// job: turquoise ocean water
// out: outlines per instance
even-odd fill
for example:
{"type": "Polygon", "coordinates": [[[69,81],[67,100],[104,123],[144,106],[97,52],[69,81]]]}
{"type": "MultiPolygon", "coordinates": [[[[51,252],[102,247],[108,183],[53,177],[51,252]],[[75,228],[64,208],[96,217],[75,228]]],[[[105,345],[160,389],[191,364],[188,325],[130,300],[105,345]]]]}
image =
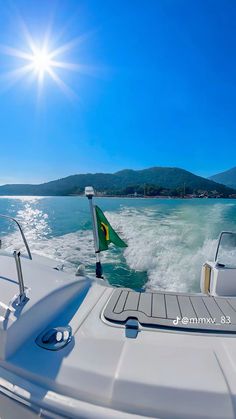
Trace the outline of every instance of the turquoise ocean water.
{"type": "MultiPolygon", "coordinates": [[[[236,231],[236,201],[232,200],[202,199],[195,200],[104,198],[96,198],[96,203],[102,208],[112,225],[128,243],[128,248],[124,250],[111,247],[109,251],[103,252],[102,257],[105,277],[113,284],[137,288],[149,288],[182,291],[199,291],[199,282],[201,266],[205,260],[213,257],[218,236],[221,230],[229,230],[236,231]]],[[[0,213],[17,217],[22,224],[32,251],[64,262],[66,271],[75,270],[79,263],[83,263],[86,267],[88,274],[94,274],[94,255],[90,215],[86,197],[0,197],[0,213]]],[[[11,250],[22,247],[19,235],[14,228],[5,221],[0,221],[2,247],[11,250]]]]}

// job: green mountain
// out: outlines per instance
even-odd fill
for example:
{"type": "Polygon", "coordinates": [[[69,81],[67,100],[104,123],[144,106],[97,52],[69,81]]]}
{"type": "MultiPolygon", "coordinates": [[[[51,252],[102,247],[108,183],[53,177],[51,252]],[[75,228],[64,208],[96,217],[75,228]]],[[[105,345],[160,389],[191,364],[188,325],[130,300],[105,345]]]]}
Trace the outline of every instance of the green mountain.
{"type": "Polygon", "coordinates": [[[79,174],[37,185],[23,184],[13,184],[0,186],[0,195],[62,195],[79,194],[83,193],[85,186],[91,185],[99,192],[103,192],[111,194],[124,194],[129,193],[130,188],[134,190],[149,188],[159,191],[165,189],[169,191],[181,190],[185,189],[187,193],[199,191],[204,191],[209,192],[214,191],[225,196],[236,192],[235,191],[223,185],[193,174],[185,170],[179,168],[157,167],[141,170],[124,170],[111,174],[102,173],[90,174],[79,174]]]}
{"type": "Polygon", "coordinates": [[[236,189],[236,167],[235,167],[228,170],[214,175],[209,178],[209,179],[214,181],[236,189]]]}

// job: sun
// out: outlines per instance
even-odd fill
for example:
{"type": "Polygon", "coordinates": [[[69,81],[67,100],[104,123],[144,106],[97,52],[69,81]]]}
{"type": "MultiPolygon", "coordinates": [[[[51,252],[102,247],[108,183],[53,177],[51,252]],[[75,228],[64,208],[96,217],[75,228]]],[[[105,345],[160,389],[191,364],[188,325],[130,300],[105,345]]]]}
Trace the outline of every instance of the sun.
{"type": "Polygon", "coordinates": [[[43,50],[36,50],[32,56],[32,62],[34,70],[39,77],[42,76],[40,77],[44,76],[45,73],[50,72],[51,68],[53,64],[51,61],[50,57],[50,53],[46,50],[42,49],[43,50]]]}
{"type": "MultiPolygon", "coordinates": [[[[71,98],[78,98],[77,94],[74,91],[63,79],[63,75],[69,71],[86,74],[92,74],[94,68],[80,63],[72,63],[63,59],[63,54],[67,54],[84,40],[85,35],[82,35],[75,38],[64,44],[58,45],[52,49],[50,46],[54,45],[53,39],[49,39],[48,32],[41,41],[41,43],[36,41],[31,35],[26,26],[24,24],[24,32],[26,43],[23,50],[10,46],[0,45],[0,54],[8,55],[19,61],[19,66],[11,71],[9,71],[3,75],[8,81],[10,86],[24,77],[30,81],[36,79],[38,82],[38,91],[40,96],[43,86],[45,77],[50,78],[60,89],[65,94],[71,98]]],[[[14,60],[14,66],[17,64],[14,60]]]]}

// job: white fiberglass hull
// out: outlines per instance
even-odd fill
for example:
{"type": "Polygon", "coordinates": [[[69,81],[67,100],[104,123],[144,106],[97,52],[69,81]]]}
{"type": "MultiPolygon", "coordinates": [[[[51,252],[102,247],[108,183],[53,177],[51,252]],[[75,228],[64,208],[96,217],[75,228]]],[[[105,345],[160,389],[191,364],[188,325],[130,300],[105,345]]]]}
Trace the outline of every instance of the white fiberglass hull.
{"type": "MultiPolygon", "coordinates": [[[[217,331],[187,330],[150,326],[140,323],[138,333],[131,337],[125,322],[113,322],[106,318],[106,310],[115,293],[115,289],[109,286],[103,281],[84,277],[78,278],[68,273],[55,270],[55,264],[36,257],[32,260],[22,259],[22,268],[28,297],[22,305],[15,305],[15,295],[19,292],[14,261],[9,255],[0,255],[1,272],[0,277],[0,415],[1,419],[41,417],[64,418],[143,418],[150,417],[166,419],[235,419],[236,403],[236,343],[234,330],[221,334],[217,331]],[[70,339],[65,339],[65,345],[58,347],[57,339],[48,339],[48,333],[58,327],[72,330],[70,339]]],[[[114,310],[117,315],[123,315],[127,305],[131,308],[136,304],[140,312],[146,308],[139,303],[151,297],[147,295],[129,292],[120,310],[116,304],[114,310]]],[[[178,296],[169,295],[166,299],[169,303],[170,310],[178,296]]],[[[236,314],[231,307],[232,321],[236,323],[236,314]]],[[[185,300],[188,296],[182,295],[185,300]]]]}

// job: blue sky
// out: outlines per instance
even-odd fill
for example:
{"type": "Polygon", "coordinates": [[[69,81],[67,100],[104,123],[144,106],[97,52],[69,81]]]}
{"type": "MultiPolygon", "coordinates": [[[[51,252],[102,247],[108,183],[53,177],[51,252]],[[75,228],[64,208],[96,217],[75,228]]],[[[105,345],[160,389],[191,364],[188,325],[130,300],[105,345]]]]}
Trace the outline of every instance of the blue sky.
{"type": "Polygon", "coordinates": [[[0,0],[0,124],[1,130],[0,183],[41,182],[77,173],[96,172],[112,172],[125,168],[136,169],[153,166],[172,166],[181,167],[205,177],[236,165],[236,53],[236,4],[234,0],[147,0],[90,0],[86,1],[72,0],[63,1],[45,0],[0,0]],[[56,73],[73,92],[73,96],[64,93],[49,75],[45,75],[42,91],[39,97],[37,78],[30,72],[16,82],[13,78],[14,71],[25,63],[21,58],[6,54],[6,46],[30,52],[22,22],[28,30],[36,45],[41,45],[50,27],[49,45],[51,51],[73,40],[72,47],[60,56],[62,61],[84,65],[82,73],[64,68],[55,69],[56,73]]]}

